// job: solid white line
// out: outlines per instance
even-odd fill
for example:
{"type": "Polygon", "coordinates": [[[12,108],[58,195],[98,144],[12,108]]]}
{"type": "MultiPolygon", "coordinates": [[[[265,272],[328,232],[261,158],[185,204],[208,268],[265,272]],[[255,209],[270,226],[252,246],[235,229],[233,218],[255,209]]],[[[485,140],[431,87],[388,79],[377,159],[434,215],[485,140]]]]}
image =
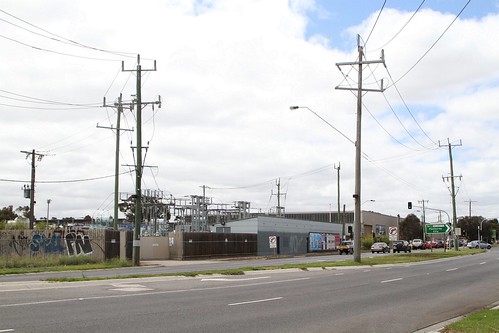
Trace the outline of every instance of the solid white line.
{"type": "Polygon", "coordinates": [[[4,330],[0,330],[0,332],[13,332],[16,330],[12,329],[2,329],[4,330]]]}
{"type": "Polygon", "coordinates": [[[459,268],[454,268],[450,269],[445,270],[448,272],[457,270],[459,268]]]}
{"type": "Polygon", "coordinates": [[[385,283],[392,282],[396,281],[403,280],[403,278],[398,278],[394,279],[381,281],[381,283],[385,283]]]}
{"type": "Polygon", "coordinates": [[[486,262],[481,262],[480,265],[486,264],[486,262]]]}
{"type": "Polygon", "coordinates": [[[270,301],[279,300],[283,298],[284,297],[276,297],[274,298],[273,298],[257,300],[242,302],[228,304],[228,306],[241,305],[257,303],[266,302],[270,301]]]}

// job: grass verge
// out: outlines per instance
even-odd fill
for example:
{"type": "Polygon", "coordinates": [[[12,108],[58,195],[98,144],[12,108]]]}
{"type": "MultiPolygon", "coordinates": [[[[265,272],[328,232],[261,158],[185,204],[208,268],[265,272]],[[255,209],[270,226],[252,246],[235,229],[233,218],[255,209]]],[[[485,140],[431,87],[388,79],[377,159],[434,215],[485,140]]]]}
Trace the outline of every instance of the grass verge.
{"type": "Polygon", "coordinates": [[[54,271],[81,270],[104,269],[110,268],[129,267],[131,266],[131,262],[126,260],[114,259],[107,260],[103,262],[98,262],[95,258],[87,256],[74,256],[72,257],[64,256],[52,257],[41,258],[33,257],[29,258],[9,257],[3,257],[0,261],[0,275],[15,274],[37,273],[41,272],[54,271]]]}
{"type": "MultiPolygon", "coordinates": [[[[47,281],[56,282],[86,281],[91,280],[118,279],[151,277],[166,276],[189,276],[221,274],[222,275],[243,275],[245,271],[287,269],[297,269],[306,270],[309,268],[329,268],[351,266],[369,266],[389,264],[400,264],[475,254],[484,252],[486,250],[474,249],[462,249],[459,251],[450,250],[445,252],[441,251],[412,253],[408,254],[397,254],[386,256],[380,256],[374,255],[362,258],[361,263],[359,263],[349,260],[295,264],[287,264],[271,266],[252,267],[252,266],[234,269],[171,273],[167,274],[137,274],[122,276],[116,276],[101,278],[93,278],[87,277],[82,272],[82,277],[72,278],[59,278],[47,279],[47,281]]],[[[0,262],[0,275],[11,274],[19,274],[56,271],[104,269],[126,267],[132,266],[130,261],[114,259],[99,263],[90,257],[78,256],[80,257],[61,257],[50,258],[6,258],[0,262]]]]}
{"type": "Polygon", "coordinates": [[[469,315],[458,321],[446,326],[442,333],[488,333],[499,332],[499,310],[480,310],[482,311],[475,312],[469,315]]]}

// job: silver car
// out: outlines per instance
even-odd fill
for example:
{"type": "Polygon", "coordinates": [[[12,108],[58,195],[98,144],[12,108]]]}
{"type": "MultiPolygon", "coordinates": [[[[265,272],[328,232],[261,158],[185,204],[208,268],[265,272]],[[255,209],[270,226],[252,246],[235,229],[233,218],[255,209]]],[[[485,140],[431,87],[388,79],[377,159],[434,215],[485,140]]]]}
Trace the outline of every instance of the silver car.
{"type": "Polygon", "coordinates": [[[378,252],[376,253],[383,252],[381,253],[389,252],[389,248],[387,244],[383,242],[375,242],[371,247],[372,254],[373,253],[378,252]]]}
{"type": "Polygon", "coordinates": [[[491,244],[482,241],[476,240],[469,242],[467,245],[468,248],[474,248],[489,249],[491,248],[491,244]]]}

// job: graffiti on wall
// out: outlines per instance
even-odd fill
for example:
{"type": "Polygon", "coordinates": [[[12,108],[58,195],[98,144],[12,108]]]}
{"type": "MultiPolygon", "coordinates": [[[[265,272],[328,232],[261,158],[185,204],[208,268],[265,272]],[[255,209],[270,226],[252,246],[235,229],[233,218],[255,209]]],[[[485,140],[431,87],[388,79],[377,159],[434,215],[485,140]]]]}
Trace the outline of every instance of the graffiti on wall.
{"type": "Polygon", "coordinates": [[[73,232],[66,234],[65,239],[67,247],[68,254],[69,256],[78,255],[88,255],[93,253],[92,246],[89,236],[84,234],[83,231],[73,232]]]}
{"type": "Polygon", "coordinates": [[[93,246],[89,235],[85,234],[85,230],[64,230],[45,231],[39,231],[35,230],[27,231],[4,231],[0,233],[0,255],[36,256],[45,255],[62,255],[66,253],[68,256],[89,255],[93,254],[93,246]]]}

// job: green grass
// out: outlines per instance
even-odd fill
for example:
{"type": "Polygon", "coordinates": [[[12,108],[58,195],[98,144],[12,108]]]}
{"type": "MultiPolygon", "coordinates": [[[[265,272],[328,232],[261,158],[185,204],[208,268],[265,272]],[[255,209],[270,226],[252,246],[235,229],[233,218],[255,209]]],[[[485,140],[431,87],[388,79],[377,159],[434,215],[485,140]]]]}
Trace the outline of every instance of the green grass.
{"type": "Polygon", "coordinates": [[[445,333],[495,333],[499,332],[499,310],[482,310],[471,314],[458,321],[447,326],[442,332],[445,333]]]}
{"type": "Polygon", "coordinates": [[[0,259],[0,275],[34,273],[52,271],[83,270],[102,269],[124,267],[129,267],[132,265],[130,261],[117,259],[112,259],[102,262],[98,262],[95,258],[87,256],[60,256],[58,257],[49,257],[43,258],[33,257],[29,258],[21,257],[4,257],[0,259]]]}
{"type": "MultiPolygon", "coordinates": [[[[295,264],[287,264],[271,266],[253,267],[252,266],[234,269],[171,273],[167,274],[138,274],[123,276],[117,276],[102,278],[88,278],[82,271],[82,277],[74,278],[59,278],[49,279],[46,281],[61,282],[134,278],[165,276],[182,276],[193,277],[199,275],[210,275],[214,274],[229,275],[243,275],[245,271],[288,269],[297,269],[306,270],[310,268],[329,268],[351,266],[370,266],[392,264],[400,264],[475,254],[484,252],[486,250],[474,249],[462,249],[459,251],[450,250],[445,252],[441,251],[412,253],[404,254],[396,254],[388,256],[382,256],[372,255],[371,258],[363,257],[360,263],[349,260],[295,264]]],[[[131,262],[117,259],[110,260],[100,263],[96,262],[94,258],[81,256],[75,257],[61,257],[50,258],[6,258],[0,262],[0,275],[5,274],[17,274],[52,271],[83,270],[118,268],[131,266],[131,262]]]]}

